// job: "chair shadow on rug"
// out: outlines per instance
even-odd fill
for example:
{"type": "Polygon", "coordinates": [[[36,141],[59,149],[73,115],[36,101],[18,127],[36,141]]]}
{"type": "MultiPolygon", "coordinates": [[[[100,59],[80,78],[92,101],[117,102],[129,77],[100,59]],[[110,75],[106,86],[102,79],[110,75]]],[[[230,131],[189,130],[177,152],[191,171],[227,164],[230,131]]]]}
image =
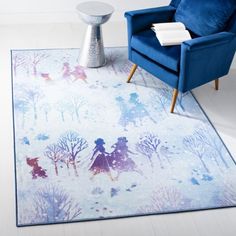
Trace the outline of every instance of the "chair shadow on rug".
{"type": "Polygon", "coordinates": [[[134,63],[127,81],[129,83],[138,66],[139,66],[169,85],[174,88],[170,112],[173,113],[176,101],[178,96],[178,92],[186,92],[214,80],[215,82],[215,89],[219,90],[219,78],[228,74],[236,49],[236,5],[234,0],[228,0],[223,2],[218,0],[213,2],[208,0],[206,5],[206,0],[172,0],[169,6],[125,12],[125,17],[127,18],[128,34],[128,57],[130,61],[134,63]],[[158,23],[171,22],[174,21],[179,21],[185,24],[186,28],[191,32],[192,39],[184,42],[181,45],[165,47],[161,46],[155,34],[151,29],[152,23],[158,23]],[[211,21],[209,24],[209,17],[211,17],[211,21]]]}

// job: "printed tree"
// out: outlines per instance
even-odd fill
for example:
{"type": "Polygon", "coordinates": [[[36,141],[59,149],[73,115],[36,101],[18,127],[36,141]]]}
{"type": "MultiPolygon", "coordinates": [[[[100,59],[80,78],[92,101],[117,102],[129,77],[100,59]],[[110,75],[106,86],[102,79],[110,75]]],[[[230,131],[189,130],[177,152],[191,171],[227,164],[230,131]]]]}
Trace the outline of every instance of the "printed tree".
{"type": "Polygon", "coordinates": [[[25,57],[17,53],[15,53],[12,58],[12,64],[14,76],[15,78],[17,75],[17,68],[24,65],[25,63],[25,57]]]}
{"type": "Polygon", "coordinates": [[[68,155],[69,157],[70,162],[72,165],[74,169],[76,177],[78,175],[76,163],[80,153],[82,151],[88,147],[88,142],[77,133],[75,132],[67,132],[59,139],[58,144],[58,145],[62,152],[68,155]]]}
{"type": "Polygon", "coordinates": [[[159,88],[158,87],[157,92],[153,92],[151,96],[151,104],[154,109],[159,111],[163,111],[167,116],[169,115],[169,111],[167,110],[167,106],[169,110],[170,98],[170,92],[168,88],[159,88]]]}
{"type": "Polygon", "coordinates": [[[66,155],[60,147],[56,144],[50,144],[52,145],[48,145],[45,150],[44,155],[45,156],[50,159],[53,163],[54,165],[55,173],[58,177],[58,168],[57,163],[60,161],[64,161],[66,155]]]}
{"type": "Polygon", "coordinates": [[[34,120],[37,120],[38,116],[38,104],[39,100],[43,97],[43,93],[41,89],[35,86],[36,87],[26,87],[23,91],[23,98],[33,109],[33,114],[34,120]]]}
{"type": "Polygon", "coordinates": [[[62,122],[65,122],[65,113],[68,109],[68,102],[64,100],[59,101],[57,104],[56,102],[56,107],[55,105],[57,111],[59,112],[61,119],[62,122]]]}
{"type": "Polygon", "coordinates": [[[146,133],[140,137],[139,141],[136,145],[136,150],[148,158],[152,167],[153,167],[153,163],[152,158],[154,154],[156,155],[159,161],[161,168],[163,168],[162,160],[161,159],[158,153],[158,148],[161,142],[157,135],[153,134],[148,132],[149,133],[146,133]]]}
{"type": "Polygon", "coordinates": [[[235,183],[227,183],[220,189],[220,193],[219,191],[218,194],[215,198],[216,202],[221,204],[221,206],[235,206],[236,204],[236,190],[235,183]]]}
{"type": "Polygon", "coordinates": [[[34,219],[32,219],[32,223],[36,222],[47,223],[53,223],[57,222],[70,221],[76,219],[81,213],[81,209],[78,203],[75,202],[65,191],[58,186],[57,186],[50,185],[45,187],[38,190],[35,194],[33,198],[33,204],[34,219]]]}
{"type": "Polygon", "coordinates": [[[206,150],[206,147],[202,141],[197,137],[193,135],[192,136],[188,136],[183,139],[183,144],[185,149],[186,148],[188,152],[192,153],[193,154],[197,157],[198,157],[205,171],[208,173],[210,172],[204,160],[204,154],[206,150]]]}
{"type": "Polygon", "coordinates": [[[117,62],[119,58],[119,55],[116,53],[110,52],[107,56],[107,67],[108,71],[115,72],[113,73],[118,74],[117,70],[116,69],[117,62]]]}
{"type": "Polygon", "coordinates": [[[74,113],[78,122],[80,121],[80,110],[83,105],[85,105],[85,101],[82,98],[73,96],[70,101],[69,104],[70,109],[73,109],[74,111],[74,113]]]}
{"type": "Polygon", "coordinates": [[[44,103],[41,107],[41,109],[44,113],[45,117],[45,121],[48,122],[48,117],[49,113],[51,110],[51,105],[48,103],[44,103]]]}
{"type": "Polygon", "coordinates": [[[26,100],[20,99],[18,99],[14,101],[14,107],[15,111],[16,111],[22,114],[22,121],[21,125],[23,129],[24,128],[25,122],[25,116],[28,110],[29,110],[29,106],[28,102],[24,101],[26,100]]]}
{"type": "Polygon", "coordinates": [[[36,77],[38,73],[37,71],[37,67],[40,62],[45,59],[49,57],[50,56],[44,53],[39,52],[35,52],[31,55],[30,59],[30,63],[32,66],[33,71],[33,75],[36,77]]]}
{"type": "Polygon", "coordinates": [[[223,145],[221,141],[217,136],[215,137],[212,136],[210,132],[209,133],[205,127],[200,127],[194,132],[194,136],[201,142],[205,145],[206,145],[209,150],[213,151],[213,152],[211,156],[213,158],[217,165],[219,165],[219,162],[218,162],[216,157],[218,156],[225,167],[225,168],[229,168],[229,167],[222,154],[223,145]]]}
{"type": "Polygon", "coordinates": [[[191,209],[192,205],[192,201],[188,198],[183,195],[179,190],[171,186],[170,187],[164,186],[166,187],[158,186],[155,191],[152,192],[150,204],[145,205],[141,207],[138,211],[140,213],[150,213],[168,211],[173,211],[191,209]]]}

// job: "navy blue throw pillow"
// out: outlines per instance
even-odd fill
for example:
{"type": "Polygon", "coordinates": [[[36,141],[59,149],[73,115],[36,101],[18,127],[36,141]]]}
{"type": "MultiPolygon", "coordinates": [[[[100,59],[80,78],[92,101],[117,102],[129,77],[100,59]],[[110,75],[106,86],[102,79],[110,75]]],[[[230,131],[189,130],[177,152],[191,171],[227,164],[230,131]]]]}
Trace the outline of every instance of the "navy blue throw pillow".
{"type": "Polygon", "coordinates": [[[230,17],[236,9],[236,0],[181,0],[180,4],[179,4],[174,17],[175,21],[179,21],[185,24],[187,28],[196,34],[200,36],[204,36],[219,32],[223,30],[226,26],[226,24],[230,17]]]}

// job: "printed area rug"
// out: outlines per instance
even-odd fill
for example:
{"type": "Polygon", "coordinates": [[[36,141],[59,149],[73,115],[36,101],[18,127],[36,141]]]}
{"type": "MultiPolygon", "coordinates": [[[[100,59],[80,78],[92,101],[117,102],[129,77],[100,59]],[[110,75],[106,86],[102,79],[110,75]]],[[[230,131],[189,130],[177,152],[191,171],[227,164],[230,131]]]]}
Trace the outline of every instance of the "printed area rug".
{"type": "Polygon", "coordinates": [[[126,80],[132,64],[127,61],[127,48],[106,48],[107,66],[97,69],[84,69],[78,65],[79,49],[41,50],[12,50],[12,71],[14,123],[17,214],[17,225],[22,226],[92,220],[196,210],[236,206],[236,165],[220,138],[191,93],[186,93],[179,97],[174,115],[169,113],[172,89],[143,70],[138,69],[131,83],[127,85],[126,80]]]}

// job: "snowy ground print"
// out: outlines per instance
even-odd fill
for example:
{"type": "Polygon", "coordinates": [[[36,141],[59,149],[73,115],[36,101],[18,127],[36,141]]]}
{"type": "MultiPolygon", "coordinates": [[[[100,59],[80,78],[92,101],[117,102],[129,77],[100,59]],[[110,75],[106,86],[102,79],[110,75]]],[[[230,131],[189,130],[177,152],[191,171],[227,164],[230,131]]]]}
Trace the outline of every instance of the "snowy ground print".
{"type": "Polygon", "coordinates": [[[98,69],[86,69],[78,65],[79,49],[35,50],[12,50],[12,71],[15,148],[17,215],[17,226],[78,221],[171,212],[236,206],[236,164],[190,92],[178,97],[175,115],[169,113],[172,89],[143,70],[137,69],[131,84],[125,83],[132,63],[128,62],[126,48],[106,48],[107,62],[106,66],[98,69]]]}

